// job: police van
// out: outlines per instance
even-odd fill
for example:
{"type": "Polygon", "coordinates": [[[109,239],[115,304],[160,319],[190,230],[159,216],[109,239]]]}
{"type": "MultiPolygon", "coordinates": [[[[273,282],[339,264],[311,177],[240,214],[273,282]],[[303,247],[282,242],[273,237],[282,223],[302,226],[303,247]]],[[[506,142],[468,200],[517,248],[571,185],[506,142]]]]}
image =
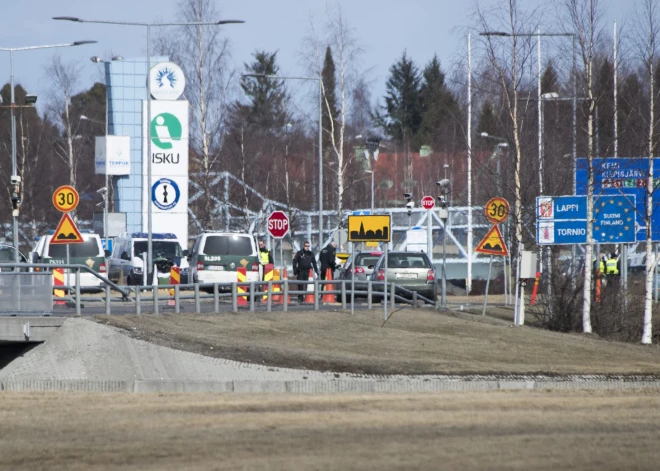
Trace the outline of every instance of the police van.
{"type": "Polygon", "coordinates": [[[259,281],[259,271],[258,250],[254,237],[250,234],[244,233],[213,231],[205,231],[197,236],[192,250],[190,262],[190,272],[194,283],[229,283],[237,281],[237,268],[246,268],[246,282],[259,281]]]}
{"type": "MultiPolygon", "coordinates": [[[[145,277],[146,272],[144,259],[148,249],[148,232],[138,232],[130,233],[126,232],[119,235],[114,241],[112,256],[108,260],[108,278],[115,283],[125,285],[142,285],[149,282],[145,277]]],[[[158,284],[170,284],[171,267],[176,266],[180,268],[181,284],[188,284],[188,262],[186,258],[187,251],[183,250],[175,234],[171,233],[152,233],[152,259],[156,268],[158,284]]]]}
{"type": "MultiPolygon", "coordinates": [[[[29,258],[34,263],[45,263],[53,265],[62,265],[67,263],[67,245],[69,254],[69,264],[85,265],[103,277],[106,275],[105,253],[99,235],[90,231],[81,230],[80,233],[83,239],[84,243],[60,244],[51,244],[55,230],[50,230],[47,234],[38,238],[29,258]]],[[[80,275],[80,281],[81,291],[99,291],[106,285],[98,278],[89,272],[81,270],[80,275]]],[[[75,271],[65,271],[65,285],[75,286],[75,271]]]]}

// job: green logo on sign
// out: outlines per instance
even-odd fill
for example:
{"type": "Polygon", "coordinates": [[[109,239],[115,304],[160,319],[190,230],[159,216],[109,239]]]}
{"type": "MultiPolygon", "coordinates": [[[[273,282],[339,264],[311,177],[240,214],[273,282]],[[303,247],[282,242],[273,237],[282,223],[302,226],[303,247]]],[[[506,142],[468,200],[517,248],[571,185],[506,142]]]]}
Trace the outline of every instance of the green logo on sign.
{"type": "Polygon", "coordinates": [[[151,124],[151,135],[153,144],[162,149],[171,149],[173,146],[173,141],[181,140],[182,136],[182,126],[180,121],[173,115],[169,113],[162,113],[153,118],[151,124]]]}

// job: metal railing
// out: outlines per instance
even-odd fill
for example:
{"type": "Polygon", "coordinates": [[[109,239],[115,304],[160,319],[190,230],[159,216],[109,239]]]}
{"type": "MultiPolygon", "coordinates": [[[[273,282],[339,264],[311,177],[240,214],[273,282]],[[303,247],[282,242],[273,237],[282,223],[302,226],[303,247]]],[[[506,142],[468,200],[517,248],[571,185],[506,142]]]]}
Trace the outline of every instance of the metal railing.
{"type": "MultiPolygon", "coordinates": [[[[383,282],[365,281],[356,282],[352,291],[350,280],[290,280],[219,283],[167,284],[140,286],[130,286],[118,285],[83,265],[61,265],[0,263],[0,269],[12,268],[49,270],[61,267],[75,272],[75,285],[64,285],[55,287],[65,291],[65,296],[52,299],[64,303],[65,308],[74,308],[76,315],[89,314],[135,314],[169,312],[213,312],[246,310],[250,312],[261,311],[271,312],[275,310],[285,312],[298,306],[305,306],[317,311],[324,305],[341,306],[343,310],[356,307],[356,298],[366,298],[366,308],[371,308],[375,300],[379,302],[383,299],[393,307],[398,303],[410,305],[415,309],[420,301],[437,307],[436,301],[424,297],[403,287],[390,283],[385,287],[383,282]],[[98,288],[80,287],[80,272],[89,272],[101,281],[98,288]],[[92,289],[100,293],[83,296],[82,290],[92,289]],[[294,300],[296,296],[303,296],[303,302],[299,303],[294,300]],[[332,298],[334,302],[322,301],[325,296],[332,298]],[[239,287],[244,288],[245,294],[237,292],[239,287]],[[243,298],[245,302],[239,302],[239,298],[243,298]]],[[[63,311],[56,305],[53,311],[54,315],[63,311]]],[[[0,315],[5,314],[0,305],[0,315]]]]}

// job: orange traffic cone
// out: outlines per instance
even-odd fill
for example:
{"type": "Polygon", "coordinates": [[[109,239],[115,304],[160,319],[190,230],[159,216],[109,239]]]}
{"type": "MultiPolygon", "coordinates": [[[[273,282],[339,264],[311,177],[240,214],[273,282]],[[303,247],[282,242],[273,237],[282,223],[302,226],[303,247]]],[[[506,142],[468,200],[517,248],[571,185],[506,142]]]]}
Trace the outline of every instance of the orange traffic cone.
{"type": "MultiPolygon", "coordinates": [[[[287,294],[286,300],[284,300],[284,296],[281,296],[281,301],[279,301],[283,304],[285,301],[287,304],[291,304],[291,302],[290,295],[287,294]]],[[[283,268],[282,280],[288,280],[288,275],[286,267],[283,268]]]]}
{"type": "MultiPolygon", "coordinates": [[[[307,288],[307,294],[305,297],[304,302],[307,303],[311,303],[313,304],[315,300],[314,293],[314,287],[313,283],[308,283],[307,288]]],[[[310,267],[308,281],[313,282],[314,280],[313,269],[311,268],[310,267]]]]}
{"type": "MultiPolygon", "coordinates": [[[[336,303],[335,295],[327,292],[334,289],[334,285],[329,284],[325,284],[323,289],[324,293],[321,300],[324,303],[336,303]]],[[[326,271],[325,281],[333,281],[332,274],[332,270],[328,267],[326,271]]]]}

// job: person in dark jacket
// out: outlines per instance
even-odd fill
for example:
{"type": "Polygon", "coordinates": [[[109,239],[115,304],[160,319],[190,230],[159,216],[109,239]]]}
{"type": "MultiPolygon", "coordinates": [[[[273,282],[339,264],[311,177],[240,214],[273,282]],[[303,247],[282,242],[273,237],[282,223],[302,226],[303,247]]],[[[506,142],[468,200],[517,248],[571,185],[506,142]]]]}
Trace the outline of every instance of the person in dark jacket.
{"type": "Polygon", "coordinates": [[[326,272],[329,267],[332,271],[334,279],[334,271],[336,268],[336,250],[337,244],[333,241],[320,251],[319,261],[321,266],[321,271],[320,276],[321,280],[326,280],[326,272]]]}
{"type": "MultiPolygon", "coordinates": [[[[309,276],[309,271],[311,267],[318,277],[319,272],[316,260],[314,254],[310,249],[310,245],[309,241],[305,241],[303,245],[303,249],[297,252],[293,260],[293,271],[298,281],[307,281],[309,276]]],[[[299,290],[303,291],[307,289],[307,284],[299,284],[299,290]]],[[[299,293],[298,298],[301,303],[304,299],[304,295],[300,294],[299,293]]]]}

